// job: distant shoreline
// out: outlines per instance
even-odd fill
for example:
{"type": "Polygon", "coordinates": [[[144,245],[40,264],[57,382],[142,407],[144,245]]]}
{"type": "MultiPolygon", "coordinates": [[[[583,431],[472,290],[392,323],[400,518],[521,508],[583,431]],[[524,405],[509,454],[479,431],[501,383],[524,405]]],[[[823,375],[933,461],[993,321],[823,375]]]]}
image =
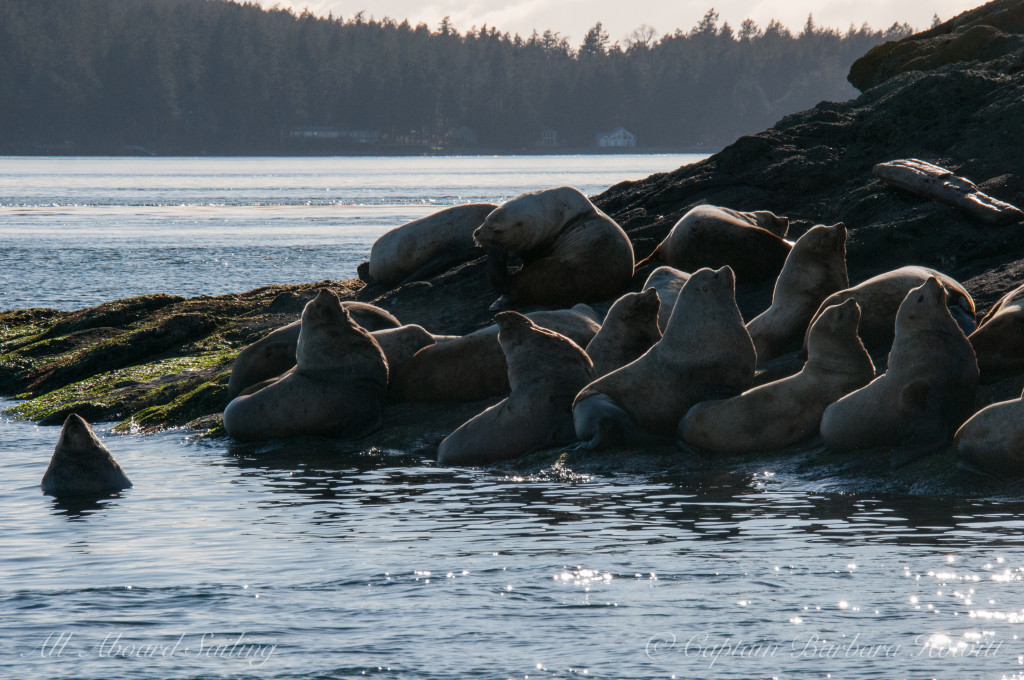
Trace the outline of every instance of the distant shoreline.
{"type": "Polygon", "coordinates": [[[404,147],[376,147],[372,149],[339,151],[307,149],[282,152],[227,153],[179,152],[159,153],[141,149],[125,149],[114,152],[84,152],[71,149],[28,152],[8,152],[0,149],[0,157],[108,157],[201,158],[321,157],[460,157],[527,156],[564,156],[663,155],[693,154],[702,155],[714,155],[723,147],[691,147],[687,148],[663,147],[569,148],[530,148],[518,149],[460,148],[428,149],[404,147]]]}

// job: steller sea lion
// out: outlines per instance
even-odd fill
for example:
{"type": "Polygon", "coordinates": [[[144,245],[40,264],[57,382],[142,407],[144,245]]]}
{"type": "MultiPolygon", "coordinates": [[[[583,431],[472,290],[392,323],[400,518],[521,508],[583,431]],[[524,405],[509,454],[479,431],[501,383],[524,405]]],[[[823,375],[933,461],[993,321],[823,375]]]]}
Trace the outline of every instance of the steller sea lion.
{"type": "Polygon", "coordinates": [[[947,293],[937,278],[930,276],[926,282],[909,292],[897,312],[893,345],[888,357],[888,370],[866,386],[840,399],[826,408],[821,421],[820,431],[825,445],[834,450],[845,450],[900,446],[908,450],[903,456],[904,461],[914,454],[926,452],[944,444],[972,412],[979,373],[973,349],[947,308],[947,293]]]}
{"type": "Polygon", "coordinates": [[[782,268],[792,244],[784,239],[778,232],[785,234],[789,219],[764,211],[743,213],[712,205],[699,205],[684,214],[649,257],[637,264],[638,267],[653,259],[684,271],[692,271],[698,268],[730,266],[740,282],[756,282],[777,276],[782,268]]]}
{"type": "Polygon", "coordinates": [[[973,330],[975,310],[974,302],[969,293],[955,280],[935,270],[919,266],[906,266],[873,277],[855,286],[833,293],[822,302],[810,323],[827,308],[850,299],[856,300],[861,308],[860,337],[871,354],[886,352],[892,346],[895,320],[899,308],[911,290],[922,285],[931,277],[936,278],[946,292],[948,307],[954,319],[967,335],[973,330]]]}
{"type": "Polygon", "coordinates": [[[651,438],[669,439],[675,435],[679,421],[694,404],[705,400],[735,396],[750,387],[754,378],[756,355],[735,300],[735,278],[729,266],[718,270],[700,269],[692,275],[681,290],[663,338],[637,360],[598,379],[579,392],[573,405],[573,416],[577,435],[584,448],[600,448],[621,441],[644,441],[651,438]]]}
{"type": "Polygon", "coordinates": [[[658,323],[662,333],[666,328],[679,292],[691,275],[669,266],[663,265],[653,270],[643,285],[642,289],[654,288],[658,293],[660,304],[658,323]]]}
{"type": "Polygon", "coordinates": [[[96,495],[110,493],[132,487],[132,483],[119,465],[85,420],[76,414],[71,414],[65,420],[55,449],[41,482],[42,493],[55,496],[78,495],[96,495]]]}
{"type": "MultiPolygon", "coordinates": [[[[278,377],[295,365],[295,353],[300,331],[300,322],[298,320],[271,332],[256,342],[245,347],[234,360],[228,386],[228,397],[234,398],[250,387],[264,381],[278,377]]],[[[368,331],[374,331],[400,327],[401,323],[387,311],[370,304],[352,301],[343,301],[342,305],[349,313],[353,320],[368,331]]]]}
{"type": "Polygon", "coordinates": [[[846,228],[842,223],[831,226],[815,226],[808,230],[794,243],[776,282],[770,307],[746,325],[755,347],[759,364],[789,352],[799,350],[809,324],[823,300],[833,293],[849,287],[846,263],[846,228]]]}
{"type": "Polygon", "coordinates": [[[356,437],[380,427],[382,406],[388,379],[388,368],[385,355],[370,333],[355,323],[336,295],[324,288],[303,310],[296,354],[297,366],[279,379],[251,394],[236,397],[224,408],[223,423],[228,434],[238,440],[258,440],[303,435],[356,437]]]}
{"type": "MultiPolygon", "coordinates": [[[[492,325],[458,338],[426,347],[418,351],[393,377],[390,397],[395,401],[431,402],[436,401],[475,401],[509,393],[507,362],[498,341],[498,325],[492,325]]],[[[566,336],[582,347],[591,341],[600,328],[596,315],[589,306],[581,304],[567,310],[531,312],[527,315],[535,324],[566,336]]]]}
{"type": "Polygon", "coordinates": [[[392,229],[378,238],[371,247],[370,256],[366,272],[372,280],[388,286],[414,281],[427,279],[453,266],[483,254],[472,234],[497,206],[485,202],[451,207],[392,229]]]}
{"type": "Polygon", "coordinates": [[[866,385],[874,376],[874,368],[869,355],[856,334],[861,312],[853,299],[824,310],[810,330],[807,362],[801,371],[792,376],[756,387],[736,397],[722,401],[701,402],[689,410],[678,426],[680,437],[686,443],[712,452],[734,454],[783,448],[817,435],[822,415],[826,407],[847,394],[866,385]]]}
{"type": "Polygon", "coordinates": [[[976,413],[959,428],[954,438],[958,460],[975,469],[1003,477],[1024,475],[1024,393],[1020,398],[991,404],[976,413]]]}
{"type": "Polygon", "coordinates": [[[563,305],[604,300],[615,297],[629,286],[633,274],[634,256],[630,239],[617,223],[593,205],[585,195],[573,187],[561,187],[519,195],[491,212],[473,235],[487,250],[489,273],[492,284],[503,296],[499,303],[507,300],[514,304],[563,305]],[[519,257],[524,263],[518,273],[508,274],[508,255],[519,257]]]}
{"type": "Polygon", "coordinates": [[[1024,284],[1003,296],[983,318],[974,332],[969,335],[969,339],[976,353],[980,371],[985,378],[1024,370],[1024,284]]]}
{"type": "Polygon", "coordinates": [[[657,291],[653,288],[648,288],[641,293],[628,293],[619,298],[610,308],[598,332],[586,347],[586,351],[594,365],[594,378],[600,377],[635,360],[661,339],[662,333],[658,325],[660,303],[657,291]]]}
{"type": "Polygon", "coordinates": [[[496,315],[499,342],[507,363],[511,392],[507,398],[466,422],[442,441],[438,450],[438,462],[443,465],[480,465],[520,457],[538,449],[572,442],[575,438],[571,408],[573,397],[592,378],[592,363],[580,346],[564,336],[536,325],[526,317],[516,312],[504,312],[496,315]]]}

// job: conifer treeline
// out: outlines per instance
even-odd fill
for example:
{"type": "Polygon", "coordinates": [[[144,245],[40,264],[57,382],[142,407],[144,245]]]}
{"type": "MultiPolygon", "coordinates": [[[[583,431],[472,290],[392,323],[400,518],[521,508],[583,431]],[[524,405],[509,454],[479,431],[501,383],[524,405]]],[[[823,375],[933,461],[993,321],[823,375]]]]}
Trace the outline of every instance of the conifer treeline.
{"type": "Polygon", "coordinates": [[[598,23],[577,47],[552,31],[523,38],[487,26],[460,32],[446,20],[436,28],[388,20],[369,20],[361,13],[343,20],[215,0],[2,0],[0,8],[0,153],[118,153],[135,148],[161,153],[271,153],[373,149],[458,146],[511,150],[536,146],[548,129],[547,141],[578,148],[594,146],[594,134],[622,126],[634,133],[641,147],[712,148],[768,126],[782,116],[827,99],[847,99],[855,93],[844,79],[851,63],[873,45],[911,32],[904,23],[883,31],[851,27],[846,33],[816,27],[811,19],[798,35],[774,21],[763,29],[747,19],[736,32],[711,9],[693,29],[657,37],[649,27],[639,27],[624,44],[614,43],[598,23]]]}

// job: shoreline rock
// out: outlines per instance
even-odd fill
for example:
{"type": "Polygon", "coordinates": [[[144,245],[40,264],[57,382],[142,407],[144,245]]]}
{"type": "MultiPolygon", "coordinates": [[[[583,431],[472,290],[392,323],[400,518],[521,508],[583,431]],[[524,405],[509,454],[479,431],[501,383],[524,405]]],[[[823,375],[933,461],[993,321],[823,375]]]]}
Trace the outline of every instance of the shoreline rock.
{"type": "MultiPolygon", "coordinates": [[[[987,42],[966,61],[958,58],[910,59],[901,66],[875,65],[877,85],[850,102],[823,102],[810,110],[785,117],[769,130],[742,138],[708,159],[675,171],[615,185],[591,200],[625,229],[639,259],[650,253],[686,211],[705,202],[743,211],[768,210],[790,217],[792,240],[816,224],[847,224],[847,262],[851,285],[905,264],[936,268],[964,283],[982,313],[1024,281],[1024,229],[1014,225],[994,230],[950,207],[889,188],[871,173],[874,165],[896,158],[921,158],[975,181],[979,189],[1009,204],[1024,205],[1024,156],[1019,155],[1019,121],[1024,119],[1024,1],[999,0],[902,42],[928,50],[928,40],[955,33],[961,25],[990,25],[1009,37],[987,42]]],[[[493,323],[488,307],[496,295],[488,283],[486,262],[480,257],[429,279],[391,288],[354,279],[262,288],[238,294],[189,298],[161,295],[129,298],[70,313],[36,308],[0,313],[0,393],[26,400],[5,412],[9,416],[57,425],[73,410],[92,421],[117,421],[119,431],[144,431],[180,426],[216,435],[227,396],[227,383],[234,355],[267,332],[296,320],[303,306],[322,286],[334,290],[342,299],[376,303],[407,324],[417,324],[436,334],[462,334],[493,323]]],[[[476,405],[389,405],[384,430],[352,445],[416,447],[418,442],[436,442],[480,408],[476,405]]],[[[770,305],[773,282],[737,288],[737,301],[747,322],[770,305]]],[[[958,489],[950,480],[951,454],[948,450],[895,474],[903,488],[913,488],[911,473],[942,469],[947,488],[958,489]]],[[[982,387],[978,406],[1019,396],[1024,378],[1017,374],[982,387]]],[[[815,470],[872,472],[859,463],[815,455],[813,443],[796,457],[815,470]]],[[[654,266],[637,269],[629,290],[638,290],[654,266]]],[[[553,464],[562,458],[549,451],[529,458],[553,464]]],[[[623,451],[593,463],[596,470],[627,454],[623,451]]]]}

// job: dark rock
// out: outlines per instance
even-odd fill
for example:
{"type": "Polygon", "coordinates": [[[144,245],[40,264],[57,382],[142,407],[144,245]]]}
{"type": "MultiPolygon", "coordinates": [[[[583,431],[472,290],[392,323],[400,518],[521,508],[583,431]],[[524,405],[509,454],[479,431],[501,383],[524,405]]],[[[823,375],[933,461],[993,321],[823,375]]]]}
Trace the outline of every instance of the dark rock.
{"type": "Polygon", "coordinates": [[[899,74],[911,71],[927,71],[951,64],[975,61],[990,61],[1024,45],[1024,3],[1020,0],[998,0],[961,14],[932,29],[874,47],[852,65],[848,81],[863,92],[899,74]]]}

